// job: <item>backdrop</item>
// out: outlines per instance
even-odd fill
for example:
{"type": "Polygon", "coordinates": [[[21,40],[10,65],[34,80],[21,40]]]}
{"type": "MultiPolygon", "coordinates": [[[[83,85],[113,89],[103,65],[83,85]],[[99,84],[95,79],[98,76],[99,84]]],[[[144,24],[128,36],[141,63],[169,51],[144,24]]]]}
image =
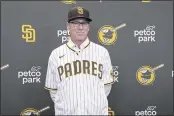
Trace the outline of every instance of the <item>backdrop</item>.
{"type": "Polygon", "coordinates": [[[89,34],[89,39],[94,42],[103,46],[109,51],[113,67],[116,82],[113,84],[111,92],[108,98],[109,102],[109,106],[111,109],[110,114],[121,115],[171,115],[173,112],[173,80],[172,76],[173,64],[173,1],[153,1],[149,2],[135,1],[82,1],[68,0],[70,1],[1,1],[1,115],[10,115],[29,114],[32,112],[36,112],[48,106],[51,108],[39,113],[42,115],[50,115],[54,114],[54,110],[53,103],[47,90],[44,89],[48,59],[50,54],[53,49],[67,42],[68,38],[68,33],[66,30],[66,24],[68,11],[71,7],[79,5],[88,9],[93,20],[91,24],[91,28],[89,34]],[[103,36],[107,34],[107,38],[103,36]]]}

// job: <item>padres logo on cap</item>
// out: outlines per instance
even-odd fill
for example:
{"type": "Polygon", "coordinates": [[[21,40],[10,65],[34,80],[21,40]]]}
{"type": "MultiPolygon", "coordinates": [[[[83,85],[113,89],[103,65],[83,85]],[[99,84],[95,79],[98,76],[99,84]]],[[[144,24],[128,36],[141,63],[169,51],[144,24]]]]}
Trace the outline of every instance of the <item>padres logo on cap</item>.
{"type": "Polygon", "coordinates": [[[77,7],[77,11],[79,14],[83,14],[83,8],[79,7],[77,7]]]}

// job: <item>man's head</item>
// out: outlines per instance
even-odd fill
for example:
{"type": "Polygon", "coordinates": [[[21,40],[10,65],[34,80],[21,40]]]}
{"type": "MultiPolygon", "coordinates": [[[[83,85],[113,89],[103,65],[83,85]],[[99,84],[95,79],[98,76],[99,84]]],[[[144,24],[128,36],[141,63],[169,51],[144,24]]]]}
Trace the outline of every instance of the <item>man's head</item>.
{"type": "Polygon", "coordinates": [[[70,33],[70,36],[72,40],[77,41],[83,41],[87,38],[90,27],[89,24],[92,20],[91,20],[88,10],[85,9],[81,7],[74,7],[71,9],[70,10],[68,14],[68,17],[67,28],[70,33]]]}

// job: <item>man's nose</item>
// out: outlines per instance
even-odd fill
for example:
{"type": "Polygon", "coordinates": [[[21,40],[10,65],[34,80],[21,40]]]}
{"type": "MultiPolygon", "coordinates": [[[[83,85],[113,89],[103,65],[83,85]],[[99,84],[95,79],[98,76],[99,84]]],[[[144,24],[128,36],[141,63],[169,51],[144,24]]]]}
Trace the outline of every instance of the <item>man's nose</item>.
{"type": "Polygon", "coordinates": [[[79,29],[83,29],[83,24],[79,24],[79,29]]]}

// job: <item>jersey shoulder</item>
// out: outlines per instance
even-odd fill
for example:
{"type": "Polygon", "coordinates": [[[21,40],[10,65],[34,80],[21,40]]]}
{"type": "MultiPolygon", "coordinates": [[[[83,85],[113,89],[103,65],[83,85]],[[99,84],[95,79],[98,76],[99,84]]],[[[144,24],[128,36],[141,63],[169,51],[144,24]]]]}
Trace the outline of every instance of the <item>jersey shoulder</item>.
{"type": "Polygon", "coordinates": [[[92,47],[96,48],[101,51],[104,52],[108,52],[108,50],[103,46],[98,44],[91,41],[92,47]]]}
{"type": "Polygon", "coordinates": [[[67,44],[64,44],[52,50],[51,55],[50,53],[50,57],[53,57],[58,56],[63,54],[63,51],[65,51],[66,45],[67,44]]]}

